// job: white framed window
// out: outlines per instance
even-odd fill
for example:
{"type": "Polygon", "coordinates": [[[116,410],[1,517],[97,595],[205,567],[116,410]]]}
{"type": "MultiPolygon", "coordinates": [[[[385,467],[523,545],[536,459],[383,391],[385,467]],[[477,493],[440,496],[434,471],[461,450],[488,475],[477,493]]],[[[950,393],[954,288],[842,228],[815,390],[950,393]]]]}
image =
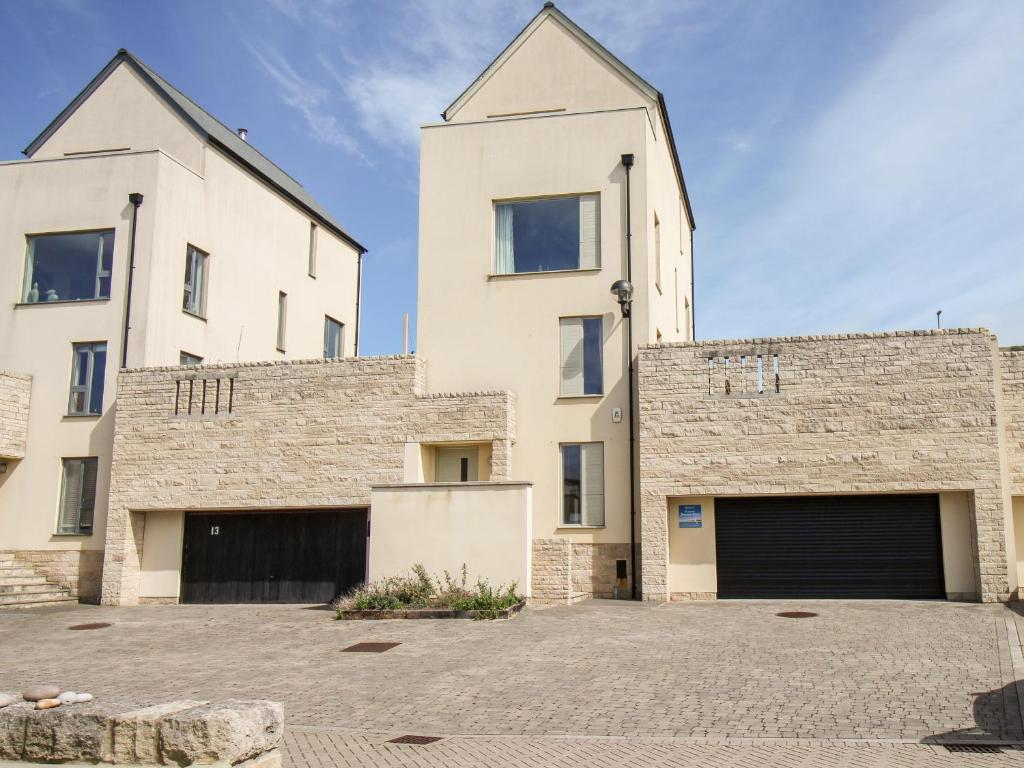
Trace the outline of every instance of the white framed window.
{"type": "Polygon", "coordinates": [[[654,214],[654,245],[655,267],[655,285],[660,294],[662,291],[662,267],[661,244],[661,232],[660,221],[656,212],[654,214]]]}
{"type": "Polygon", "coordinates": [[[311,221],[310,225],[308,251],[308,275],[313,278],[316,278],[317,264],[317,251],[318,229],[317,225],[311,221]]]}
{"type": "Polygon", "coordinates": [[[344,357],[344,324],[329,316],[325,316],[324,331],[324,358],[327,359],[344,357]]]}
{"type": "Polygon", "coordinates": [[[285,352],[286,329],[287,315],[287,293],[283,292],[279,292],[278,305],[277,332],[277,350],[281,352],[285,352]]]}
{"type": "Polygon", "coordinates": [[[22,296],[23,303],[36,303],[106,299],[110,298],[114,239],[114,229],[100,231],[63,233],[27,236],[26,264],[22,296]]]}
{"type": "Polygon", "coordinates": [[[559,318],[560,339],[560,396],[568,396],[603,395],[603,342],[602,317],[577,317],[559,318]]]}
{"type": "Polygon", "coordinates": [[[530,200],[495,202],[495,274],[508,274],[595,269],[600,268],[600,197],[597,193],[530,200]]]}
{"type": "Polygon", "coordinates": [[[62,458],[62,483],[58,515],[57,534],[87,535],[92,532],[96,495],[96,484],[98,464],[97,456],[85,458],[62,458]]]}
{"type": "Polygon", "coordinates": [[[595,526],[599,527],[604,525],[604,498],[603,443],[586,443],[562,444],[561,449],[562,510],[561,525],[566,526],[595,526]]]}
{"type": "Polygon", "coordinates": [[[68,415],[78,416],[87,415],[98,415],[102,414],[107,347],[106,342],[73,343],[73,357],[72,376],[69,396],[68,415]]]}
{"type": "Polygon", "coordinates": [[[188,313],[203,318],[206,314],[206,295],[208,271],[208,254],[189,244],[186,250],[183,302],[183,310],[188,313]]]}
{"type": "Polygon", "coordinates": [[[203,361],[202,357],[184,351],[180,351],[179,358],[179,365],[200,365],[203,361]]]}

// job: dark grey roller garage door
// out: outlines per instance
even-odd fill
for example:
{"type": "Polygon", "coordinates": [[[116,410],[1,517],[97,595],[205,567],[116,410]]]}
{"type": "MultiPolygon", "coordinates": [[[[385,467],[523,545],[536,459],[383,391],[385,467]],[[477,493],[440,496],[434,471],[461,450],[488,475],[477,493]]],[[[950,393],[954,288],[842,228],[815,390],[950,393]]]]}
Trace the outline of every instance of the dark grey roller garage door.
{"type": "Polygon", "coordinates": [[[715,504],[718,592],[719,598],[945,598],[938,500],[937,495],[866,495],[756,498],[717,498],[715,504]]]}

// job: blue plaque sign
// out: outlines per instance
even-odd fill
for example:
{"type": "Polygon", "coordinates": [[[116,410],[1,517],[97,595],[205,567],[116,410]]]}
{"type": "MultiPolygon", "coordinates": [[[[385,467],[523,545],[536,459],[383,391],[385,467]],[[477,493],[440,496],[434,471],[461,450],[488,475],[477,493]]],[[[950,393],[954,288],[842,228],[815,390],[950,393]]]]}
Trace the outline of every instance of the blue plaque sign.
{"type": "Polygon", "coordinates": [[[702,516],[701,505],[680,505],[678,509],[679,518],[678,523],[678,528],[702,528],[702,516]]]}

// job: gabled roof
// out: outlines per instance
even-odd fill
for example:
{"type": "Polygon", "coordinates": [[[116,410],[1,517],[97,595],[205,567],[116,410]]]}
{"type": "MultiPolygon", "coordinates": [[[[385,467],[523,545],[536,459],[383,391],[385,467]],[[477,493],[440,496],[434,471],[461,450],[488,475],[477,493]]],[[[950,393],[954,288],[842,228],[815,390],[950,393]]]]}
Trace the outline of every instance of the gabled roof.
{"type": "Polygon", "coordinates": [[[657,104],[664,126],[675,171],[691,226],[695,230],[695,222],[663,94],[630,68],[551,3],[546,1],[541,10],[488,66],[478,76],[440,115],[447,122],[514,53],[519,47],[548,17],[559,23],[582,44],[587,47],[621,76],[657,104]]]}
{"type": "Polygon", "coordinates": [[[203,139],[223,151],[226,155],[302,209],[319,223],[362,253],[367,249],[349,235],[319,204],[302,185],[226,126],[151,69],[134,55],[125,49],[121,49],[92,80],[22,152],[30,158],[93,93],[122,62],[131,67],[156,94],[203,139]]]}

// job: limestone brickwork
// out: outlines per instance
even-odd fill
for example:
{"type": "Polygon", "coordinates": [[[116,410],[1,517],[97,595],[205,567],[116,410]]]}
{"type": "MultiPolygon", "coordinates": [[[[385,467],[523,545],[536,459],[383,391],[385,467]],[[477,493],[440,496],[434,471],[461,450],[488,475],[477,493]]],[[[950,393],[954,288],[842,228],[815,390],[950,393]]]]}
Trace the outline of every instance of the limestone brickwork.
{"type": "Polygon", "coordinates": [[[1005,525],[1008,488],[1000,466],[1002,418],[997,397],[1000,356],[993,336],[984,329],[953,330],[775,338],[652,345],[640,349],[638,369],[643,595],[648,600],[668,599],[666,497],[962,490],[971,494],[971,524],[980,597],[987,602],[1006,598],[1010,590],[1005,525]],[[775,355],[778,359],[778,393],[775,386],[775,355]]]}
{"type": "Polygon", "coordinates": [[[101,578],[103,563],[103,552],[99,550],[54,550],[15,550],[11,553],[19,560],[29,565],[39,574],[67,589],[70,595],[84,602],[95,602],[99,600],[101,578]]]}
{"type": "Polygon", "coordinates": [[[611,598],[616,596],[616,560],[627,560],[627,578],[622,584],[617,597],[626,598],[630,595],[629,543],[602,543],[574,542],[565,537],[535,538],[532,545],[532,602],[541,604],[572,603],[589,597],[600,598],[611,598]]]}
{"type": "Polygon", "coordinates": [[[102,592],[104,604],[131,604],[138,601],[139,564],[146,510],[314,508],[369,506],[371,486],[402,481],[406,444],[488,440],[492,445],[492,480],[510,480],[515,403],[507,391],[424,395],[425,363],[413,356],[382,357],[135,369],[120,373],[102,592]]]}
{"type": "Polygon", "coordinates": [[[0,459],[17,459],[24,458],[26,449],[32,377],[27,375],[0,371],[0,459]]]}
{"type": "Polygon", "coordinates": [[[1003,409],[1006,437],[1011,491],[1013,495],[1024,495],[1024,347],[1002,349],[1000,353],[1002,380],[1003,409]]]}

